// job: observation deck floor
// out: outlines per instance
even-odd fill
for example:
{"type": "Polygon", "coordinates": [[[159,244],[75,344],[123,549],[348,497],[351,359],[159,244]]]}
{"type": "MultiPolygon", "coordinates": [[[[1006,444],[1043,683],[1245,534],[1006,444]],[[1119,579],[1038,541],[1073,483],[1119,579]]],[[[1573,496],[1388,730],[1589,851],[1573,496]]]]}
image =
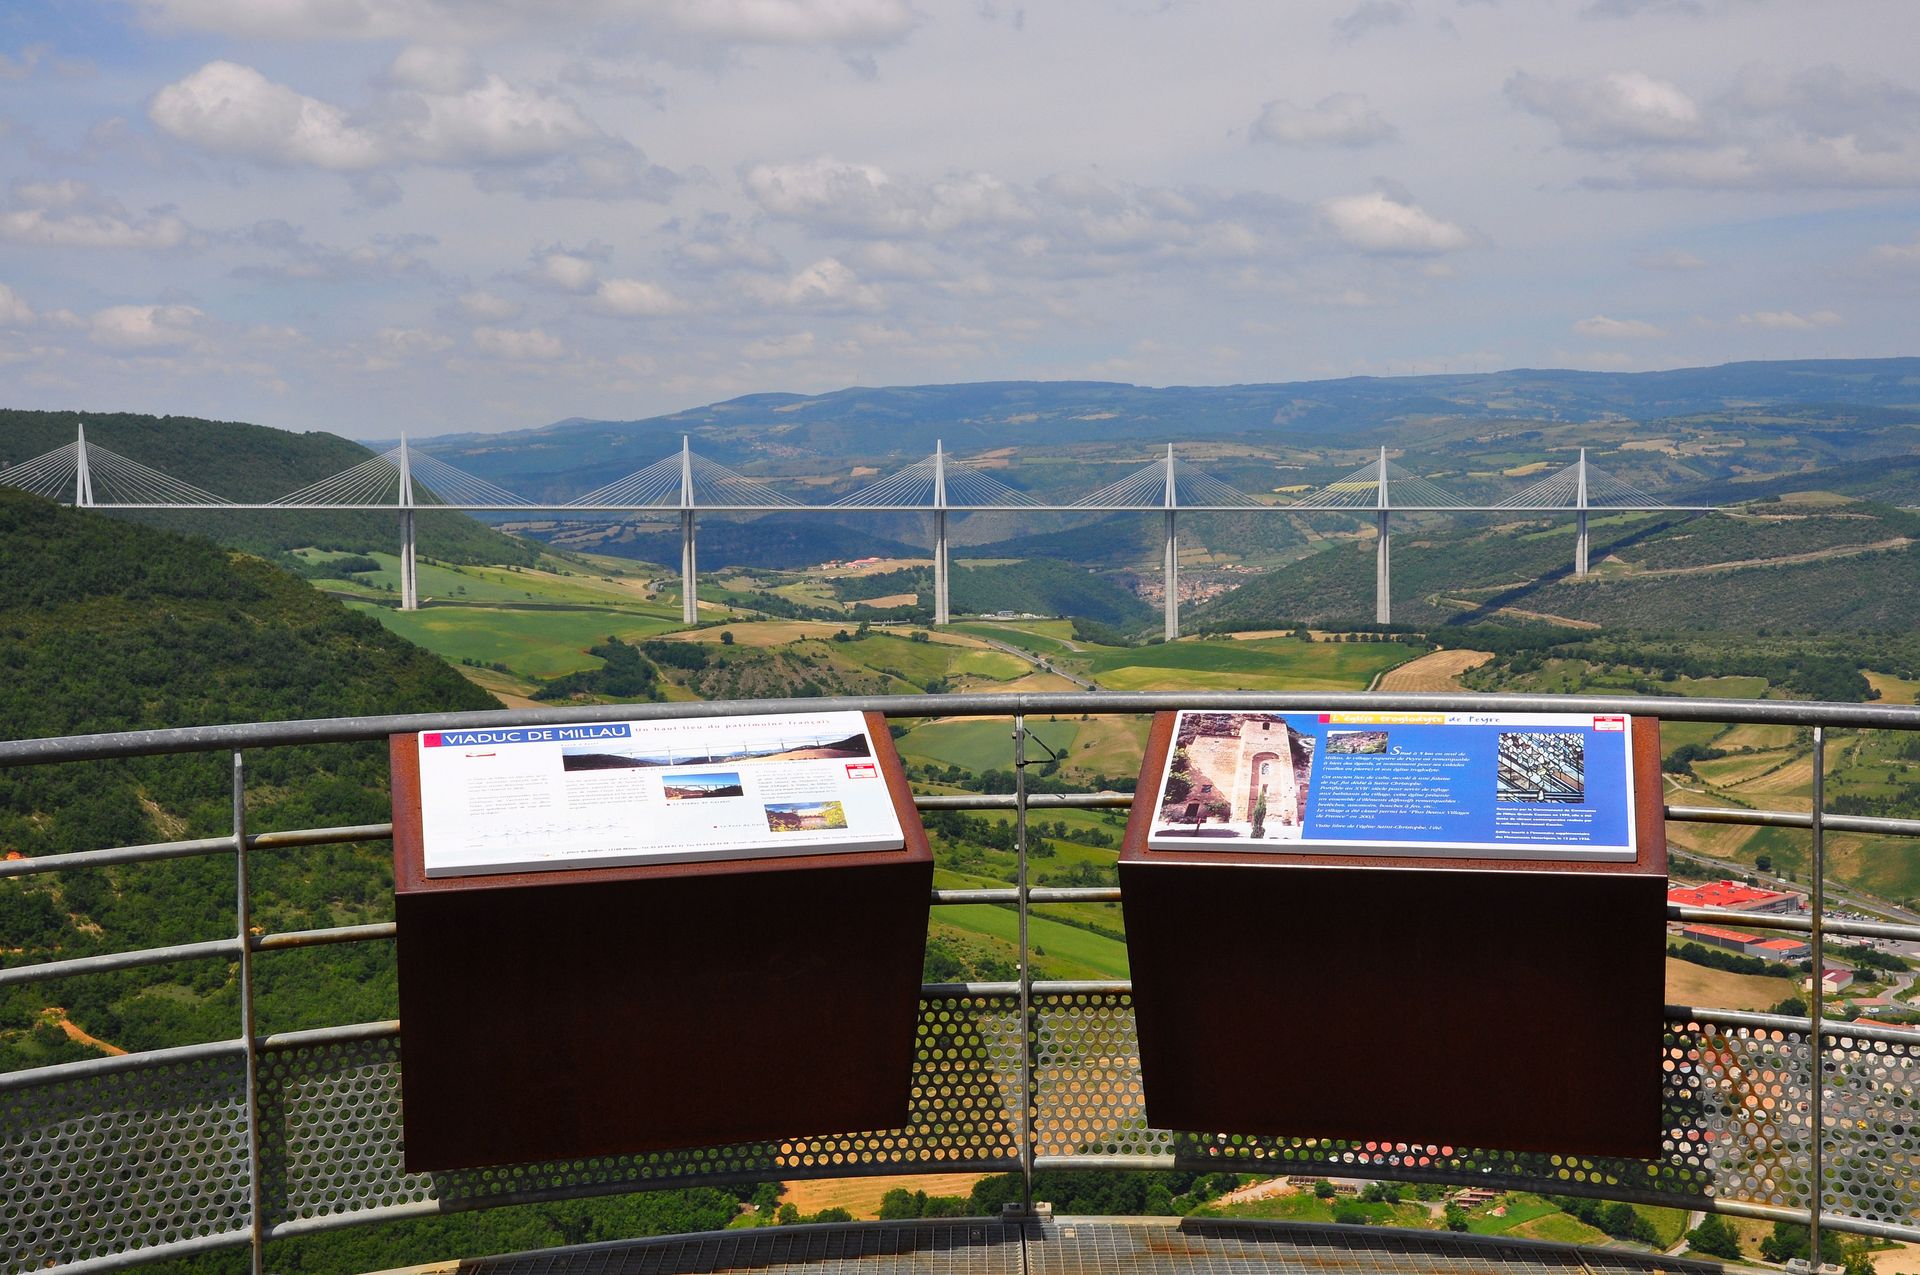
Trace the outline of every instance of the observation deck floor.
{"type": "Polygon", "coordinates": [[[1719,1263],[1649,1253],[1462,1234],[1300,1223],[1166,1218],[1065,1218],[1025,1222],[986,1219],[835,1224],[717,1232],[551,1249],[461,1262],[458,1275],[717,1275],[722,1272],[755,1272],[761,1275],[852,1275],[857,1272],[903,1271],[918,1275],[1071,1275],[1146,1272],[1171,1275],[1564,1275],[1722,1275],[1719,1263]]]}

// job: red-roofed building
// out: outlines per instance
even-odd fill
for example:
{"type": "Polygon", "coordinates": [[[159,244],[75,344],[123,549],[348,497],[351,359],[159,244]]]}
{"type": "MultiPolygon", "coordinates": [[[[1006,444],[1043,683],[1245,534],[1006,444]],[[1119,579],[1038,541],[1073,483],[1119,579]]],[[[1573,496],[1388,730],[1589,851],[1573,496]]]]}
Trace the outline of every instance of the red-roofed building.
{"type": "Polygon", "coordinates": [[[1810,943],[1798,939],[1778,937],[1764,938],[1717,926],[1701,924],[1681,926],[1680,934],[1683,939],[1718,947],[1772,961],[1790,962],[1806,959],[1811,953],[1810,943]]]}
{"type": "Polygon", "coordinates": [[[1723,909],[1765,914],[1789,914],[1802,910],[1803,900],[1801,895],[1754,887],[1730,880],[1721,880],[1694,886],[1674,886],[1669,889],[1669,902],[1673,905],[1723,909]]]}

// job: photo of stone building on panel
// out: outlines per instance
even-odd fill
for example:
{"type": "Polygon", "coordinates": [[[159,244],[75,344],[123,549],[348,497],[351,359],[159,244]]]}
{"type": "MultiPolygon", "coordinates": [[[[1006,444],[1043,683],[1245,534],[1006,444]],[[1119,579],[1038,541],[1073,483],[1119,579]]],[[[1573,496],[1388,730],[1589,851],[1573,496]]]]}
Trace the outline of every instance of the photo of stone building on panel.
{"type": "Polygon", "coordinates": [[[1165,835],[1276,840],[1299,838],[1306,805],[1314,739],[1293,729],[1277,714],[1184,712],[1180,716],[1169,759],[1163,800],[1155,830],[1165,835]]]}

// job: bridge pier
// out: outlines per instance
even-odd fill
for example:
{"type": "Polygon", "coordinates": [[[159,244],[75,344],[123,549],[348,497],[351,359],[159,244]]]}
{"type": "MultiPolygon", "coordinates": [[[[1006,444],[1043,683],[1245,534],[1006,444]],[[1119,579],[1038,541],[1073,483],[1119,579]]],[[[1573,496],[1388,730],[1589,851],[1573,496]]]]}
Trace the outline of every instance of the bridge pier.
{"type": "Polygon", "coordinates": [[[1588,493],[1586,448],[1581,448],[1579,455],[1576,483],[1576,493],[1577,522],[1574,570],[1576,576],[1583,577],[1589,573],[1588,493]]]}
{"type": "Polygon", "coordinates": [[[934,561],[933,565],[934,587],[934,624],[938,626],[951,624],[950,595],[950,574],[947,517],[947,511],[942,507],[935,512],[934,561]]]}
{"type": "Polygon", "coordinates": [[[1377,539],[1376,552],[1376,597],[1375,622],[1382,625],[1391,623],[1390,578],[1390,548],[1389,515],[1386,509],[1379,509],[1376,514],[1377,539]]]}
{"type": "Polygon", "coordinates": [[[410,507],[402,510],[400,517],[401,531],[400,561],[399,568],[401,580],[401,599],[400,606],[403,611],[413,611],[419,608],[419,594],[417,581],[415,513],[410,507]]]}
{"type": "Polygon", "coordinates": [[[691,625],[698,623],[696,564],[695,513],[690,509],[683,509],[680,514],[681,542],[682,614],[683,623],[691,625]]]}
{"type": "Polygon", "coordinates": [[[1179,637],[1179,608],[1176,515],[1170,508],[1165,514],[1165,536],[1163,566],[1164,590],[1163,610],[1164,616],[1164,639],[1170,642],[1179,637]]]}

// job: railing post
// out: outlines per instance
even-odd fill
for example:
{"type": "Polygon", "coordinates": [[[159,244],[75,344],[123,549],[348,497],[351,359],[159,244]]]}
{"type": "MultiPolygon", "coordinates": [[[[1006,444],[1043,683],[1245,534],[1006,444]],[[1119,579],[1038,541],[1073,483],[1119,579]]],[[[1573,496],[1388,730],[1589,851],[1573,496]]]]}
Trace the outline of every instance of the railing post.
{"type": "Polygon", "coordinates": [[[251,1268],[252,1275],[264,1275],[265,1224],[259,1122],[259,1062],[251,965],[251,921],[249,872],[244,795],[244,755],[237,750],[232,753],[232,821],[236,868],[236,904],[238,951],[238,976],[242,1039],[244,1043],[245,1103],[251,1268]]]}
{"type": "Polygon", "coordinates": [[[1810,1178],[1810,1241],[1809,1262],[1816,1273],[1822,1265],[1820,1243],[1824,1188],[1823,1106],[1825,1048],[1823,1041],[1824,941],[1824,728],[1816,724],[1812,729],[1813,774],[1811,824],[1812,881],[1810,895],[1811,917],[1812,986],[1809,996],[1809,1023],[1810,1085],[1809,1096],[1810,1178]]]}
{"type": "Polygon", "coordinates": [[[1017,860],[1017,893],[1021,1083],[1020,1105],[1021,1113],[1020,1155],[1024,1214],[1033,1215],[1033,1144],[1036,1125],[1035,1098],[1035,1025],[1032,1014],[1032,974],[1029,936],[1030,890],[1027,833],[1027,790],[1025,776],[1027,732],[1023,714],[1013,718],[1015,798],[1015,836],[1017,860]]]}

